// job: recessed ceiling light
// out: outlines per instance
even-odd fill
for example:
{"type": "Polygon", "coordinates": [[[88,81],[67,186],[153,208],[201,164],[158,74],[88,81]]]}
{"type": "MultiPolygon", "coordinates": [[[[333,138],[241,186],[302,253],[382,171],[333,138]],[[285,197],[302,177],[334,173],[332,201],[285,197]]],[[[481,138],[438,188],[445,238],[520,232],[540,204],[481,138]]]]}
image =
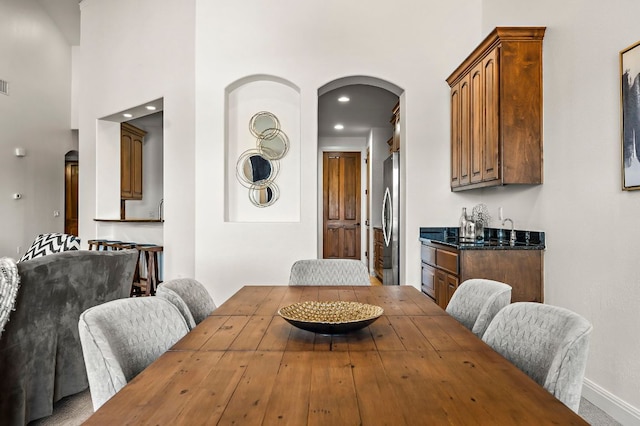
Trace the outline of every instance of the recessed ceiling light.
{"type": "Polygon", "coordinates": [[[132,118],[133,116],[133,115],[129,113],[125,113],[121,115],[123,115],[123,117],[128,118],[132,118]]]}
{"type": "Polygon", "coordinates": [[[349,102],[350,100],[350,98],[346,96],[342,96],[338,98],[338,101],[341,102],[349,102]]]}
{"type": "Polygon", "coordinates": [[[152,105],[148,105],[145,107],[147,110],[154,111],[156,110],[156,107],[152,105]]]}
{"type": "Polygon", "coordinates": [[[340,130],[344,129],[344,125],[341,124],[337,124],[333,127],[335,128],[333,129],[340,130]]]}

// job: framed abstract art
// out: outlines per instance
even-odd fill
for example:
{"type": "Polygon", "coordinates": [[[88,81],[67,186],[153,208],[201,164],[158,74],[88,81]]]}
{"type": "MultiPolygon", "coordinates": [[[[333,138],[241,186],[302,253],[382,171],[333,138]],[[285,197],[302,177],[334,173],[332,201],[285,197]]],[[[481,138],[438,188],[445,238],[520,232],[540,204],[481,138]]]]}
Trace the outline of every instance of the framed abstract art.
{"type": "Polygon", "coordinates": [[[622,171],[622,190],[640,190],[640,41],[620,51],[621,102],[622,171]]]}

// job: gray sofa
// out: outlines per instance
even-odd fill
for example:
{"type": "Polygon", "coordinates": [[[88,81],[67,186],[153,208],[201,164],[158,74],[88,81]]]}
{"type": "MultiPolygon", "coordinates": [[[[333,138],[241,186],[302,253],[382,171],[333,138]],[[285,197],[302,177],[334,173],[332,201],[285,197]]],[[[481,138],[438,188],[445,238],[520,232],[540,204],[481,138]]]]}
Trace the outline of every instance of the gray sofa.
{"type": "Polygon", "coordinates": [[[23,425],[30,421],[52,414],[53,403],[62,398],[85,390],[88,384],[78,332],[78,320],[81,313],[91,307],[111,300],[128,297],[137,260],[137,249],[110,252],[79,250],[61,252],[17,263],[21,280],[14,311],[10,316],[0,340],[0,424],[23,425]]]}

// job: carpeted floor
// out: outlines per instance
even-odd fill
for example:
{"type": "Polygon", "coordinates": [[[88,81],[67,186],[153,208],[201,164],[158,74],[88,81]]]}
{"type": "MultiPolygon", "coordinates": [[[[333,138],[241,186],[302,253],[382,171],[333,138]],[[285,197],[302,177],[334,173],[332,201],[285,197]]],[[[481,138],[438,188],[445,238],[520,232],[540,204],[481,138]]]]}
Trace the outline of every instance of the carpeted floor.
{"type": "Polygon", "coordinates": [[[579,411],[580,416],[584,418],[590,425],[595,426],[621,426],[621,424],[608,415],[603,411],[593,404],[584,398],[581,398],[581,401],[579,411]]]}
{"type": "MultiPolygon", "coordinates": [[[[89,390],[77,394],[63,399],[56,404],[54,412],[52,416],[37,420],[28,424],[31,426],[80,426],[93,412],[89,390]]],[[[591,426],[620,426],[620,424],[586,399],[582,398],[579,413],[591,426]]]]}
{"type": "Polygon", "coordinates": [[[89,390],[64,398],[54,405],[54,412],[51,416],[36,420],[28,424],[31,426],[79,426],[89,417],[94,413],[89,390]]]}

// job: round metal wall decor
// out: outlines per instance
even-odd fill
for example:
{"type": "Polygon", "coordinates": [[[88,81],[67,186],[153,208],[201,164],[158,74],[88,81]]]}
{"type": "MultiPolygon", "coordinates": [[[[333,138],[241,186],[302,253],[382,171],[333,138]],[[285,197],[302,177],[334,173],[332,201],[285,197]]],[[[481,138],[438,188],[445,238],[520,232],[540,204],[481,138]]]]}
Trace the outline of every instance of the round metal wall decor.
{"type": "Polygon", "coordinates": [[[272,205],[279,197],[279,187],[274,183],[279,171],[279,160],[285,156],[289,149],[289,140],[285,132],[280,129],[280,123],[278,119],[273,113],[266,111],[260,111],[252,116],[249,122],[249,131],[256,139],[256,148],[243,152],[238,159],[236,166],[236,177],[241,184],[249,189],[249,200],[257,207],[266,207],[272,205]]]}
{"type": "Polygon", "coordinates": [[[278,160],[284,157],[288,151],[289,147],[289,141],[287,136],[283,131],[279,130],[272,132],[270,131],[274,129],[267,129],[266,133],[271,137],[257,137],[257,149],[261,151],[267,158],[274,160],[278,160]]]}
{"type": "Polygon", "coordinates": [[[249,188],[249,199],[255,206],[260,207],[267,207],[273,204],[279,197],[279,189],[275,182],[270,182],[264,186],[257,186],[255,185],[249,188]]]}
{"type": "Polygon", "coordinates": [[[267,138],[271,138],[280,128],[280,124],[278,118],[272,113],[266,111],[262,111],[253,115],[249,123],[249,129],[252,135],[258,138],[262,137],[267,138]]]}
{"type": "Polygon", "coordinates": [[[236,165],[236,174],[238,179],[242,185],[248,188],[256,186],[261,187],[267,185],[275,179],[279,170],[279,163],[270,159],[263,155],[261,151],[254,149],[250,149],[241,154],[236,165]]]}

